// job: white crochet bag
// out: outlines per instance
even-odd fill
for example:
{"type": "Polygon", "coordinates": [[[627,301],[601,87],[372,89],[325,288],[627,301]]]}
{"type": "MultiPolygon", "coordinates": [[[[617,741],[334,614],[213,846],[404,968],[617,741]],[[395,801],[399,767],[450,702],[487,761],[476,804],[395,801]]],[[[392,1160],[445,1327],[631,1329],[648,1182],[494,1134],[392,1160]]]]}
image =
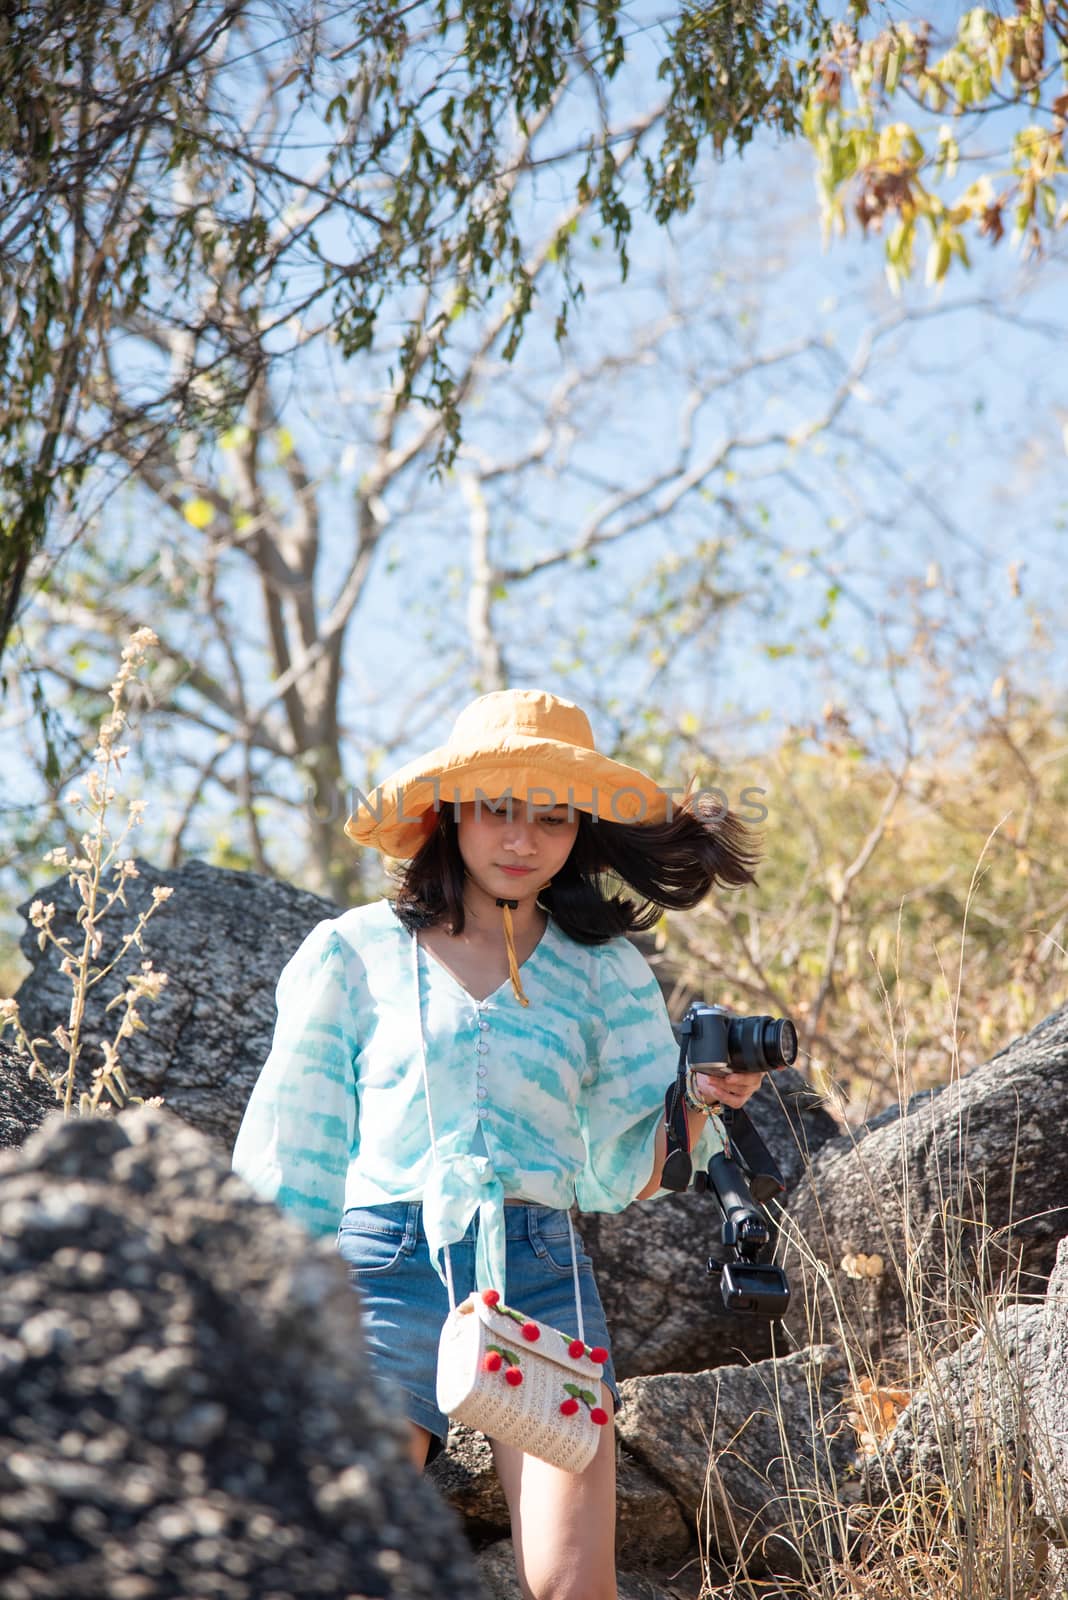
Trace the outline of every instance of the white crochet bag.
{"type": "MultiPolygon", "coordinates": [[[[574,1231],[569,1214],[568,1218],[578,1337],[568,1335],[503,1304],[496,1289],[475,1293],[457,1305],[448,1245],[444,1252],[450,1311],[440,1335],[437,1372],[437,1403],[444,1414],[563,1469],[578,1473],[589,1465],[597,1451],[602,1429],[611,1419],[600,1403],[601,1368],[608,1355],[603,1349],[586,1347],[574,1231]]],[[[437,1155],[419,1000],[417,940],[412,936],[423,1077],[432,1155],[436,1165],[437,1155]]]]}
{"type": "Polygon", "coordinates": [[[600,1403],[601,1366],[582,1342],[503,1305],[492,1290],[470,1296],[449,1312],[440,1337],[437,1375],[437,1405],[451,1417],[566,1470],[580,1473],[594,1458],[608,1415],[600,1403]]]}

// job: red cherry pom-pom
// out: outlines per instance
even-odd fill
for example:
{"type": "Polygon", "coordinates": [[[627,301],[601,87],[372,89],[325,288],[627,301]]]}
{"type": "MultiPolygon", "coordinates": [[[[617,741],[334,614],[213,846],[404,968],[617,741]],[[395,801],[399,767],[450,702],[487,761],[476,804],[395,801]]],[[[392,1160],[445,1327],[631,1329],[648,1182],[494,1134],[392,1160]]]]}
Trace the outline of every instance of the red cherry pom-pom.
{"type": "Polygon", "coordinates": [[[602,1407],[595,1407],[590,1410],[590,1415],[592,1422],[599,1426],[605,1425],[608,1421],[608,1416],[602,1407]]]}
{"type": "Polygon", "coordinates": [[[573,1358],[578,1358],[584,1355],[585,1351],[585,1346],[582,1340],[576,1338],[570,1342],[568,1349],[569,1355],[573,1358]]]}
{"type": "Polygon", "coordinates": [[[489,1289],[482,1292],[482,1297],[484,1304],[490,1307],[496,1307],[500,1301],[500,1293],[494,1289],[489,1289]]]}
{"type": "Polygon", "coordinates": [[[505,1380],[513,1387],[520,1385],[523,1380],[523,1375],[519,1367],[508,1367],[504,1374],[505,1380]]]}
{"type": "Polygon", "coordinates": [[[569,1397],[562,1402],[559,1409],[562,1414],[567,1416],[574,1415],[579,1409],[579,1401],[573,1397],[569,1397]]]}
{"type": "Polygon", "coordinates": [[[500,1353],[496,1351],[489,1351],[484,1358],[483,1363],[484,1370],[491,1373],[499,1371],[502,1365],[502,1357],[500,1353]]]}
{"type": "Polygon", "coordinates": [[[602,1347],[593,1347],[590,1352],[590,1357],[595,1363],[602,1364],[608,1360],[608,1351],[602,1347]]]}
{"type": "Polygon", "coordinates": [[[528,1321],[522,1325],[521,1331],[524,1338],[530,1342],[536,1342],[540,1337],[540,1329],[536,1323],[528,1321]]]}

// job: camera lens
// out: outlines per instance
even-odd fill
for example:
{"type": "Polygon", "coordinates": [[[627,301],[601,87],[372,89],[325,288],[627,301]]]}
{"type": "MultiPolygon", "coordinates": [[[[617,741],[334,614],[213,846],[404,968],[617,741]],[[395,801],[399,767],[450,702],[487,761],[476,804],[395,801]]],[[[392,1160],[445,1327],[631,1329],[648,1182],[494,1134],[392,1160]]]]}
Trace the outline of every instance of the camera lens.
{"type": "Polygon", "coordinates": [[[773,1070],[792,1065],[797,1056],[797,1033],[790,1019],[779,1019],[763,1016],[731,1018],[728,1028],[728,1056],[731,1067],[740,1071],[756,1071],[773,1070]]]}
{"type": "Polygon", "coordinates": [[[778,1062],[783,1066],[792,1066],[797,1059],[798,1049],[798,1041],[795,1025],[788,1019],[782,1019],[772,1025],[778,1032],[773,1048],[778,1057],[778,1062]]]}

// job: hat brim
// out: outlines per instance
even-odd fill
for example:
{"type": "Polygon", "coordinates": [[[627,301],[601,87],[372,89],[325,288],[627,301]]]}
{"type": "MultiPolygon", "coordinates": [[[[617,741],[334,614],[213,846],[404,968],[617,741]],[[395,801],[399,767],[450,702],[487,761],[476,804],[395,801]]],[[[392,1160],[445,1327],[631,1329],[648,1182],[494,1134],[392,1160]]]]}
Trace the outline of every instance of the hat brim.
{"type": "Polygon", "coordinates": [[[353,841],[400,860],[414,856],[430,834],[442,809],[478,800],[496,803],[510,795],[513,808],[528,808],[532,817],[560,804],[602,820],[636,824],[664,821],[668,813],[669,794],[644,773],[587,748],[513,733],[489,751],[465,751],[445,744],[403,767],[366,796],[361,795],[343,830],[353,841]]]}

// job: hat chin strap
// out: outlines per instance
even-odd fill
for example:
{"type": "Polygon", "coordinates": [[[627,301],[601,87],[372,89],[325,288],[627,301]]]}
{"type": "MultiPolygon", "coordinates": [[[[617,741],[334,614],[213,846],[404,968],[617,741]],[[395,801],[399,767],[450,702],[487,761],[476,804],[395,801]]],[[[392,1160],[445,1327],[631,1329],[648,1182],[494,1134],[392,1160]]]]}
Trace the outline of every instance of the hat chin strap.
{"type": "MultiPolygon", "coordinates": [[[[515,946],[512,913],[518,906],[518,900],[503,898],[496,898],[496,905],[502,909],[503,929],[508,960],[510,981],[517,1000],[524,1006],[529,1006],[529,1000],[523,989],[515,946]]],[[[538,893],[549,887],[552,882],[551,878],[539,886],[538,893]]]]}
{"type": "MultiPolygon", "coordinates": [[[[518,908],[519,900],[500,897],[496,897],[495,903],[502,911],[503,930],[507,955],[510,981],[516,998],[523,1007],[529,1006],[530,1002],[523,989],[515,945],[512,912],[518,908]]],[[[539,894],[551,885],[551,878],[537,888],[539,894]]],[[[465,877],[471,876],[465,869],[465,877]]]]}
{"type": "Polygon", "coordinates": [[[508,960],[510,978],[514,994],[519,1002],[524,1006],[529,1006],[529,1001],[523,990],[515,946],[512,913],[518,906],[518,901],[504,898],[497,898],[496,903],[502,910],[504,936],[508,960]]]}

